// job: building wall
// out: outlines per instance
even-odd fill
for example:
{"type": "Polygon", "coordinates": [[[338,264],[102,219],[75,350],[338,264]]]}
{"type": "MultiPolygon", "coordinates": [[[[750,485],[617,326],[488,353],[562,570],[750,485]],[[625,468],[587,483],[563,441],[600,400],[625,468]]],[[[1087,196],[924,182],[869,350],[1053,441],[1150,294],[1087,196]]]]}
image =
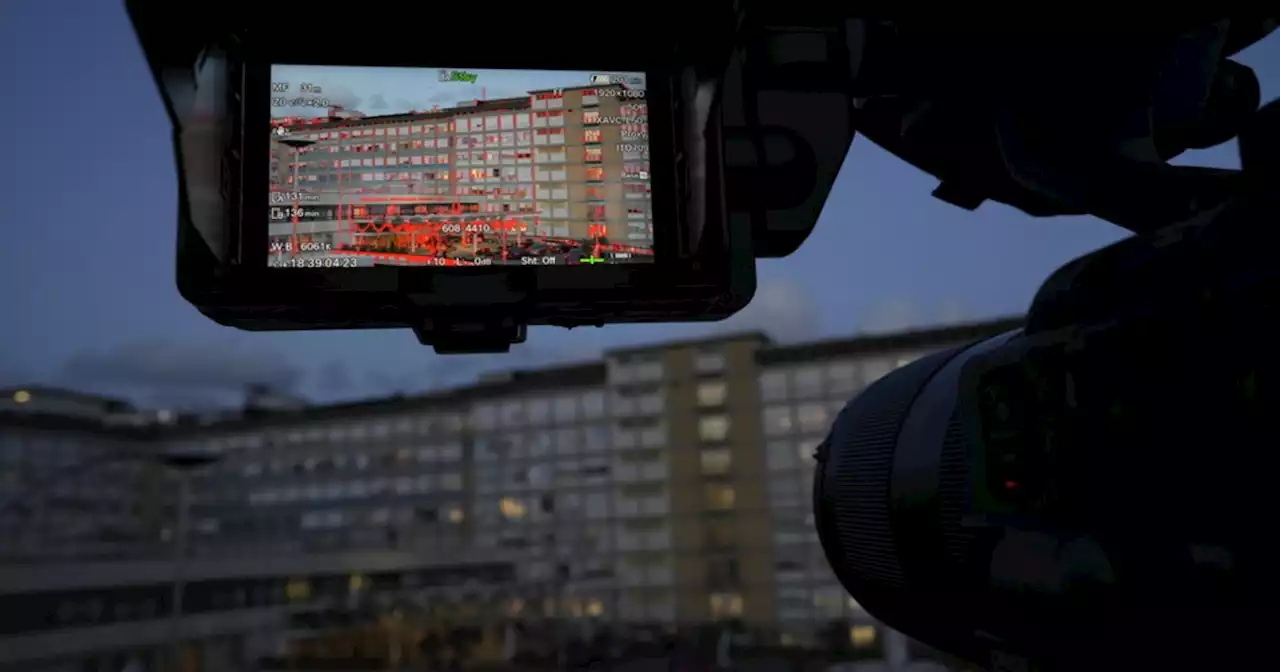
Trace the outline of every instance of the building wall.
{"type": "MultiPolygon", "coordinates": [[[[291,221],[272,221],[271,235],[334,233],[350,230],[350,216],[334,217],[340,187],[350,195],[342,200],[349,204],[361,204],[356,189],[371,193],[422,196],[424,201],[476,203],[483,218],[520,218],[530,225],[533,235],[590,238],[594,224],[602,226],[611,242],[630,242],[647,246],[652,238],[652,216],[644,199],[648,191],[647,108],[631,99],[597,95],[597,89],[569,89],[557,92],[532,92],[530,98],[414,115],[400,115],[387,121],[367,120],[345,128],[331,124],[294,128],[293,135],[316,143],[299,150],[297,172],[302,189],[309,192],[305,205],[325,214],[307,218],[296,227],[291,221]]],[[[272,137],[271,174],[277,189],[292,190],[296,151],[272,137]]],[[[355,213],[355,222],[372,221],[371,217],[355,213]]]]}
{"type": "MultiPolygon", "coordinates": [[[[118,589],[143,591],[136,598],[163,606],[178,575],[191,586],[190,609],[251,608],[283,605],[309,595],[346,595],[351,578],[367,573],[383,592],[435,599],[480,599],[503,617],[555,615],[584,621],[693,625],[733,618],[802,642],[831,622],[868,623],[869,617],[847,597],[821,556],[811,514],[813,450],[842,406],[870,383],[913,359],[961,340],[937,337],[925,346],[865,348],[837,356],[806,355],[799,345],[784,359],[759,336],[743,336],[609,353],[603,364],[567,382],[536,376],[435,397],[215,424],[147,444],[152,450],[218,453],[225,459],[191,477],[186,560],[173,563],[179,506],[173,473],[146,470],[96,472],[79,486],[102,499],[79,519],[29,529],[64,530],[118,514],[112,487],[134,493],[128,520],[140,530],[131,552],[152,562],[0,567],[0,601],[12,601],[16,591],[83,615],[82,605],[98,602],[107,615],[118,589]],[[453,586],[445,597],[421,593],[423,570],[457,566],[456,575],[432,575],[431,585],[453,586]],[[467,571],[496,562],[512,568],[509,579],[468,578],[467,571]]],[[[102,452],[140,447],[111,434],[5,427],[0,437],[0,456],[10,492],[33,477],[102,452]]],[[[66,549],[46,540],[34,548],[49,559],[66,549]]],[[[95,558],[93,549],[81,546],[61,557],[95,558]]],[[[0,544],[25,539],[6,526],[0,544]]],[[[0,525],[18,525],[12,517],[0,516],[0,525]]],[[[31,609],[0,609],[22,615],[31,609]]]]}
{"type": "Polygon", "coordinates": [[[0,428],[0,559],[12,562],[29,562],[60,558],[127,558],[163,553],[164,544],[158,532],[163,522],[146,514],[143,498],[148,472],[145,462],[135,457],[146,447],[142,444],[83,431],[11,426],[0,428]]]}
{"type": "Polygon", "coordinates": [[[867,615],[847,595],[830,569],[817,539],[812,511],[813,453],[826,434],[835,416],[849,399],[882,376],[926,353],[922,350],[872,353],[866,356],[842,358],[834,361],[808,362],[763,368],[758,375],[760,407],[758,436],[762,444],[765,472],[760,481],[766,485],[771,524],[776,610],[772,615],[780,630],[798,640],[809,638],[822,624],[834,620],[869,621],[867,615]]]}

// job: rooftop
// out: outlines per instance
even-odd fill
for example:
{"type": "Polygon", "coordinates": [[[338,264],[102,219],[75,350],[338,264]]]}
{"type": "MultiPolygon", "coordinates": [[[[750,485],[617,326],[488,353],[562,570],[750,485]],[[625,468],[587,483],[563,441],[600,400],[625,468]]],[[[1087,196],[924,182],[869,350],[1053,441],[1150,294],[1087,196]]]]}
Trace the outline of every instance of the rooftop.
{"type": "MultiPolygon", "coordinates": [[[[294,409],[272,410],[248,409],[229,417],[213,419],[191,415],[180,416],[164,427],[139,427],[111,426],[102,420],[66,418],[47,414],[0,412],[0,425],[53,429],[96,429],[138,438],[228,431],[305,420],[325,421],[406,411],[463,409],[475,401],[522,393],[603,386],[607,380],[607,369],[603,360],[530,370],[520,370],[487,375],[470,385],[409,395],[403,394],[325,405],[310,405],[294,409]]],[[[605,358],[623,358],[679,348],[705,348],[736,341],[749,340],[759,344],[755,359],[763,366],[820,361],[837,358],[907,350],[942,347],[988,338],[1023,326],[1023,317],[1012,316],[982,321],[934,327],[887,334],[871,334],[792,345],[776,345],[762,332],[742,332],[609,350],[605,358]]],[[[88,395],[79,395],[93,399],[107,399],[88,395]]],[[[71,396],[79,393],[62,391],[71,396]]]]}
{"type": "Polygon", "coordinates": [[[29,385],[0,388],[0,399],[13,399],[17,396],[21,395],[33,398],[43,398],[89,404],[97,404],[117,410],[129,410],[133,407],[125,400],[108,396],[82,392],[65,388],[37,385],[29,385]]]}
{"type": "Polygon", "coordinates": [[[521,97],[486,100],[478,100],[475,105],[444,108],[433,110],[354,118],[329,119],[325,116],[303,123],[286,125],[287,127],[299,131],[308,130],[325,130],[337,128],[356,128],[393,123],[446,119],[463,114],[491,111],[522,110],[531,108],[529,97],[521,97]]]}
{"type": "Polygon", "coordinates": [[[880,334],[870,334],[762,349],[757,354],[757,361],[763,365],[805,362],[833,358],[902,350],[936,347],[984,339],[1024,326],[1023,316],[1008,316],[994,319],[880,334]]]}

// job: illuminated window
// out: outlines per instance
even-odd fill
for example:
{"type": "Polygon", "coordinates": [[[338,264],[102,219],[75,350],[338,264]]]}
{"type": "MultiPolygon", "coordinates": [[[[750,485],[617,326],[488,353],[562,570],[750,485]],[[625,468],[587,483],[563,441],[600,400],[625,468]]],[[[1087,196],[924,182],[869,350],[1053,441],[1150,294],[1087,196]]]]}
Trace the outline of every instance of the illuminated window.
{"type": "Polygon", "coordinates": [[[286,586],[286,597],[291,602],[300,602],[305,601],[310,598],[311,592],[310,584],[305,580],[299,579],[295,579],[288,582],[286,586]]]}
{"type": "Polygon", "coordinates": [[[584,154],[585,161],[592,162],[598,162],[603,161],[603,149],[599,147],[586,147],[584,154]]]}
{"type": "Polygon", "coordinates": [[[709,604],[712,617],[717,619],[724,618],[728,618],[741,616],[743,612],[743,599],[741,595],[728,593],[717,593],[709,596],[709,604]]]}
{"type": "Polygon", "coordinates": [[[706,407],[714,407],[722,405],[725,401],[727,397],[727,385],[722,381],[713,381],[699,384],[697,388],[697,397],[699,406],[706,407]]]}
{"type": "Polygon", "coordinates": [[[584,142],[589,143],[596,143],[601,142],[602,137],[602,133],[601,129],[586,129],[584,132],[584,142]]]}
{"type": "Polygon", "coordinates": [[[513,498],[503,498],[500,502],[500,510],[504,517],[511,519],[516,519],[523,518],[527,511],[526,506],[521,502],[513,498]]]}
{"type": "Polygon", "coordinates": [[[465,512],[459,507],[453,507],[449,509],[446,517],[449,522],[457,524],[463,522],[465,519],[465,512]]]}
{"type": "Polygon", "coordinates": [[[583,112],[583,124],[588,125],[599,124],[601,116],[598,110],[587,110],[583,112]]]}
{"type": "Polygon", "coordinates": [[[873,625],[858,625],[850,627],[849,632],[850,641],[853,646],[860,648],[870,647],[875,644],[876,638],[876,631],[873,625]]]}
{"type": "Polygon", "coordinates": [[[720,475],[728,472],[732,462],[732,454],[729,448],[703,449],[700,454],[700,463],[702,473],[706,475],[720,475]]]}
{"type": "Polygon", "coordinates": [[[706,508],[710,510],[728,510],[734,508],[736,497],[736,493],[733,487],[728,485],[715,483],[706,485],[704,491],[706,508]]]}
{"type": "Polygon", "coordinates": [[[700,438],[704,441],[723,441],[727,436],[729,428],[729,420],[727,416],[718,415],[700,418],[698,428],[700,438]]]}

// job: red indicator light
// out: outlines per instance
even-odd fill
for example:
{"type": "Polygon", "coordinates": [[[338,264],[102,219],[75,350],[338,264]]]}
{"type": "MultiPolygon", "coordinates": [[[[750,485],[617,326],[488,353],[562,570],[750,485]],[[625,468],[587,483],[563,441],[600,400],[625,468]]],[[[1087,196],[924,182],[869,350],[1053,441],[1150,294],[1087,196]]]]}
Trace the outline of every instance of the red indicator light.
{"type": "Polygon", "coordinates": [[[1004,485],[1005,489],[1010,490],[1018,488],[1018,482],[1011,480],[1005,480],[1004,485]]]}

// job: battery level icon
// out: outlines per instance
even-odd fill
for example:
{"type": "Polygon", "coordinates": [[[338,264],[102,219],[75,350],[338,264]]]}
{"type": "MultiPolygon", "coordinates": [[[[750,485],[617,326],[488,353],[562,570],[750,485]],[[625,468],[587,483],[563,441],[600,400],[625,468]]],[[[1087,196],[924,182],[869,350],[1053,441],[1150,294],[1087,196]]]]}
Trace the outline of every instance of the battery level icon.
{"type": "Polygon", "coordinates": [[[609,85],[612,81],[611,76],[607,74],[593,74],[591,77],[591,85],[609,85]]]}

